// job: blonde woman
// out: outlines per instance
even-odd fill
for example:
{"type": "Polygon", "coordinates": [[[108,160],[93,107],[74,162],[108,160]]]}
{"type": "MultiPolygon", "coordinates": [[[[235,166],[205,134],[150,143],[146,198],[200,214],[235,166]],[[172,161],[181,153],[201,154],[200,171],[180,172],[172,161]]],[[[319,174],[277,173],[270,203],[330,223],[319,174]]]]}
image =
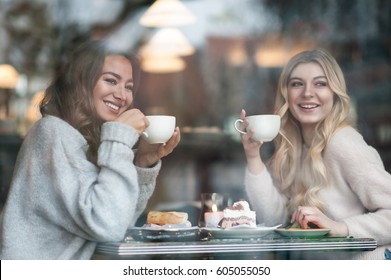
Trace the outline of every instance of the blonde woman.
{"type": "MultiPolygon", "coordinates": [[[[374,251],[353,256],[358,258],[384,259],[385,246],[391,247],[391,175],[385,171],[383,164],[376,150],[366,144],[363,138],[352,125],[349,119],[349,100],[343,74],[335,59],[327,51],[318,49],[299,53],[287,63],[280,76],[275,105],[275,113],[281,116],[281,133],[275,140],[275,152],[266,166],[259,152],[263,143],[251,140],[252,132],[241,136],[247,162],[245,178],[245,187],[252,206],[256,210],[259,219],[269,225],[296,221],[302,228],[317,227],[330,229],[331,234],[336,235],[375,238],[380,246],[374,251]]],[[[241,118],[245,120],[244,126],[249,125],[245,119],[246,113],[242,109],[241,118]]]]}

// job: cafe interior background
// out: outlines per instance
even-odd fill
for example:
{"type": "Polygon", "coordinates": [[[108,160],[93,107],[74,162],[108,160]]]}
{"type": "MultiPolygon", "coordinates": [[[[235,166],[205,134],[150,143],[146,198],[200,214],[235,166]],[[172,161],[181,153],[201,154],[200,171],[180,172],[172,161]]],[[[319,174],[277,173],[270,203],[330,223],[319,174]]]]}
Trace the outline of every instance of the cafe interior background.
{"type": "MultiPolygon", "coordinates": [[[[142,59],[142,82],[134,103],[146,114],[175,114],[183,137],[177,149],[164,159],[156,190],[148,205],[148,210],[186,210],[195,224],[201,192],[217,192],[229,194],[233,200],[246,199],[243,187],[245,161],[239,135],[233,129],[233,122],[243,107],[250,114],[271,113],[277,81],[283,65],[291,56],[302,50],[320,47],[327,49],[334,55],[344,71],[352,104],[352,116],[356,119],[358,128],[367,142],[378,150],[387,170],[391,171],[391,3],[387,0],[239,0],[66,0],[0,0],[0,175],[1,205],[5,201],[17,153],[27,131],[40,116],[36,106],[52,76],[72,47],[88,39],[107,39],[114,48],[138,53],[142,59]],[[167,17],[167,5],[176,11],[167,17]],[[158,18],[159,10],[163,8],[163,16],[158,18]]],[[[266,158],[273,152],[273,143],[266,143],[262,152],[266,158]]]]}

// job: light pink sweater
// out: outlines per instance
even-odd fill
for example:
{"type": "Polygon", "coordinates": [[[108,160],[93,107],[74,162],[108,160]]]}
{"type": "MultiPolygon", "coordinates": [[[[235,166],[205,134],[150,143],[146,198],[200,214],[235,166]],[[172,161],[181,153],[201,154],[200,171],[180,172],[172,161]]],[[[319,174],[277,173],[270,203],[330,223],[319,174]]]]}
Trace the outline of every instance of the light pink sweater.
{"type": "MultiPolygon", "coordinates": [[[[387,172],[377,151],[366,143],[361,135],[351,127],[347,127],[340,130],[333,136],[324,153],[324,160],[332,178],[331,183],[319,192],[319,197],[327,206],[325,214],[336,221],[344,221],[347,225],[350,235],[356,237],[371,237],[377,240],[378,248],[374,251],[357,253],[352,257],[358,259],[384,259],[384,251],[386,247],[391,249],[391,175],[387,172]]],[[[287,222],[289,215],[286,208],[288,198],[280,193],[274,183],[268,170],[258,175],[253,175],[246,168],[245,181],[245,186],[252,208],[256,211],[258,221],[267,225],[273,225],[287,222]]]]}

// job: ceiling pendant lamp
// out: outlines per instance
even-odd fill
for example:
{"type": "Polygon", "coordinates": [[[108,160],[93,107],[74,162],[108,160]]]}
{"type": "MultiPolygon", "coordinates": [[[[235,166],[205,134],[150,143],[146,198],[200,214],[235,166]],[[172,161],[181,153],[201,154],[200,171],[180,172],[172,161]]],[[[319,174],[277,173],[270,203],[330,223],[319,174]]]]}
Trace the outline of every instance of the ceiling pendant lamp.
{"type": "Polygon", "coordinates": [[[142,56],[154,55],[165,56],[187,56],[192,54],[196,51],[194,48],[180,30],[176,28],[162,28],[157,31],[148,42],[148,43],[141,48],[140,52],[142,56]]]}
{"type": "Polygon", "coordinates": [[[195,23],[196,17],[178,0],[156,0],[150,7],[142,17],[140,18],[139,23],[144,26],[151,27],[159,27],[176,26],[180,26],[195,23]]]}

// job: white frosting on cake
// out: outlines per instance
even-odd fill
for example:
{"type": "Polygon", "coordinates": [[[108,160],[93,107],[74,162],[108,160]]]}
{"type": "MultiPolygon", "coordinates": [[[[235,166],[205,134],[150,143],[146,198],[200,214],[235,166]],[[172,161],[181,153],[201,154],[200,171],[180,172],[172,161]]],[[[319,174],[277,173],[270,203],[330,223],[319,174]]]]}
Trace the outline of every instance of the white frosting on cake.
{"type": "Polygon", "coordinates": [[[255,221],[256,217],[256,215],[255,211],[251,211],[250,208],[249,203],[246,201],[238,201],[233,204],[233,206],[228,208],[224,209],[224,218],[234,218],[247,217],[255,221]]]}

